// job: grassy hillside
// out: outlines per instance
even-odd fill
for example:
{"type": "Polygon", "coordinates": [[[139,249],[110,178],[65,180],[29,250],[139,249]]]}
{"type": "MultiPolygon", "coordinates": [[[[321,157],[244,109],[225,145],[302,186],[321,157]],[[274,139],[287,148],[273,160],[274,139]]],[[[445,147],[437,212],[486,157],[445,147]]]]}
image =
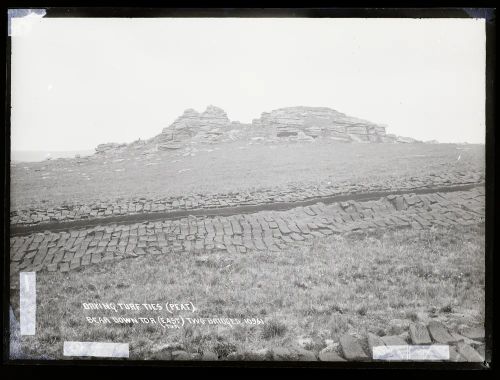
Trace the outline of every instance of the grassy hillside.
{"type": "Polygon", "coordinates": [[[361,184],[380,181],[389,184],[396,179],[433,175],[454,175],[458,172],[467,173],[484,173],[484,146],[459,146],[451,144],[344,144],[318,141],[314,143],[272,145],[268,144],[251,145],[240,142],[213,145],[194,145],[179,151],[161,151],[148,154],[133,151],[124,155],[81,160],[56,160],[38,163],[18,164],[11,168],[11,199],[13,207],[36,205],[58,205],[64,202],[104,200],[115,200],[119,198],[176,196],[194,193],[217,193],[310,184],[347,182],[361,184]]]}

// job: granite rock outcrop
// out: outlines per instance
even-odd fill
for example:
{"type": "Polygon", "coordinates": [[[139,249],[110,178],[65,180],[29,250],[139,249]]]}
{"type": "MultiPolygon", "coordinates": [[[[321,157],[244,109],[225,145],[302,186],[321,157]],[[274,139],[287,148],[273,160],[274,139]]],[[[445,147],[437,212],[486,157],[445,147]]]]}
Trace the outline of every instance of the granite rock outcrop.
{"type": "Polygon", "coordinates": [[[182,146],[182,142],[188,139],[193,138],[201,139],[205,141],[212,141],[216,140],[225,133],[229,132],[231,128],[231,122],[227,116],[226,112],[220,108],[215,106],[209,105],[204,112],[200,113],[193,109],[188,109],[169,126],[163,129],[162,133],[156,138],[158,145],[158,149],[163,150],[177,149],[182,146]]]}
{"type": "Polygon", "coordinates": [[[396,136],[387,135],[385,126],[376,124],[371,122],[346,115],[335,110],[325,107],[292,107],[282,108],[268,112],[264,112],[259,119],[254,119],[252,123],[255,127],[272,129],[278,138],[303,139],[305,135],[312,139],[321,138],[328,138],[339,141],[346,142],[399,142],[396,136]]]}
{"type": "Polygon", "coordinates": [[[350,116],[330,108],[324,107],[308,107],[302,106],[282,108],[262,113],[260,118],[253,120],[251,124],[237,121],[231,121],[224,110],[211,104],[201,114],[190,107],[170,125],[164,128],[160,134],[148,140],[139,140],[131,144],[121,144],[111,143],[99,145],[96,149],[97,153],[112,154],[124,148],[145,149],[149,152],[159,151],[177,150],[186,147],[188,143],[204,143],[213,144],[239,140],[244,140],[251,143],[270,142],[277,143],[281,141],[312,142],[318,139],[327,139],[333,142],[358,143],[419,143],[416,139],[386,133],[386,126],[350,116]]]}

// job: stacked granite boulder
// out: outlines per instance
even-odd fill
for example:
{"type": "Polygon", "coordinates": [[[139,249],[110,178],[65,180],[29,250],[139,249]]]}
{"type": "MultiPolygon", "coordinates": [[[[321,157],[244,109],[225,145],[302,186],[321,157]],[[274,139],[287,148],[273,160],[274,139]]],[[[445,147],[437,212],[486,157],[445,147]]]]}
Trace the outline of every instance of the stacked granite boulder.
{"type": "Polygon", "coordinates": [[[293,139],[305,135],[315,139],[321,137],[325,137],[340,141],[349,142],[384,142],[388,140],[394,140],[387,137],[384,126],[375,124],[368,121],[349,116],[330,108],[324,107],[288,107],[279,109],[269,112],[264,112],[259,119],[253,119],[253,125],[257,127],[268,127],[275,130],[277,137],[293,139]]]}
{"type": "Polygon", "coordinates": [[[223,109],[209,105],[203,113],[199,113],[193,109],[188,109],[168,127],[164,128],[161,134],[157,137],[158,149],[162,150],[177,149],[182,147],[182,142],[193,137],[209,142],[215,141],[231,128],[231,123],[223,109]]]}
{"type": "Polygon", "coordinates": [[[122,148],[126,147],[126,144],[110,143],[106,143],[104,144],[100,144],[95,148],[96,152],[96,153],[100,154],[112,152],[116,152],[122,148]]]}
{"type": "Polygon", "coordinates": [[[400,138],[394,135],[387,135],[385,126],[379,125],[371,122],[346,115],[335,110],[325,107],[309,107],[300,106],[294,107],[281,108],[270,112],[264,112],[259,119],[253,119],[253,125],[260,128],[264,127],[274,130],[278,138],[299,139],[304,140],[304,135],[314,139],[322,137],[344,142],[389,142],[393,143],[398,142],[415,142],[413,139],[400,138]]]}
{"type": "MultiPolygon", "coordinates": [[[[174,150],[186,147],[186,143],[220,143],[238,140],[247,141],[251,144],[255,143],[288,141],[305,142],[311,142],[317,139],[326,139],[340,142],[379,143],[414,143],[420,141],[410,138],[397,136],[392,134],[386,134],[386,127],[368,121],[353,117],[326,107],[306,107],[302,106],[282,108],[263,113],[259,119],[254,119],[250,125],[236,121],[230,121],[225,111],[217,106],[209,105],[204,112],[200,113],[193,109],[188,109],[169,126],[163,129],[162,133],[146,141],[138,141],[128,145],[129,148],[140,149],[145,149],[149,152],[161,150],[174,150]]],[[[109,143],[99,145],[96,149],[97,153],[114,153],[128,146],[124,144],[109,143]]]]}

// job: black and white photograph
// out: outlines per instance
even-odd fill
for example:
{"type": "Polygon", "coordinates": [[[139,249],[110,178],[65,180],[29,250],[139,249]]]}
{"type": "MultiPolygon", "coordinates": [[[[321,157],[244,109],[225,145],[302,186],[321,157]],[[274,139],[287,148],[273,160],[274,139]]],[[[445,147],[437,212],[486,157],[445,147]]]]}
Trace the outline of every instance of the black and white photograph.
{"type": "Polygon", "coordinates": [[[465,363],[487,366],[491,356],[487,329],[486,256],[487,19],[472,11],[470,17],[241,17],[221,16],[95,17],[72,15],[51,18],[51,9],[8,9],[10,129],[9,216],[5,263],[9,270],[7,303],[10,361],[211,362],[316,362],[320,364],[465,363]]]}

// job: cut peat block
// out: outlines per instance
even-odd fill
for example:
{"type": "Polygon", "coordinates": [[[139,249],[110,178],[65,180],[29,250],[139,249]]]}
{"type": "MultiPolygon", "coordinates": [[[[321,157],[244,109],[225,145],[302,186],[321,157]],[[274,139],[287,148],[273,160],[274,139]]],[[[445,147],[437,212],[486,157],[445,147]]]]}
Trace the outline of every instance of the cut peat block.
{"type": "Polygon", "coordinates": [[[349,335],[343,335],[340,339],[340,344],[344,355],[347,360],[360,361],[365,361],[370,358],[366,355],[358,341],[353,337],[349,335]]]}
{"type": "Polygon", "coordinates": [[[428,325],[428,329],[431,336],[434,341],[438,343],[445,344],[455,343],[456,342],[456,338],[451,335],[443,324],[439,322],[435,321],[431,321],[428,325]]]}
{"type": "Polygon", "coordinates": [[[418,323],[411,323],[409,327],[409,333],[411,340],[412,344],[419,345],[427,345],[432,343],[429,333],[427,329],[424,324],[418,323]]]}

